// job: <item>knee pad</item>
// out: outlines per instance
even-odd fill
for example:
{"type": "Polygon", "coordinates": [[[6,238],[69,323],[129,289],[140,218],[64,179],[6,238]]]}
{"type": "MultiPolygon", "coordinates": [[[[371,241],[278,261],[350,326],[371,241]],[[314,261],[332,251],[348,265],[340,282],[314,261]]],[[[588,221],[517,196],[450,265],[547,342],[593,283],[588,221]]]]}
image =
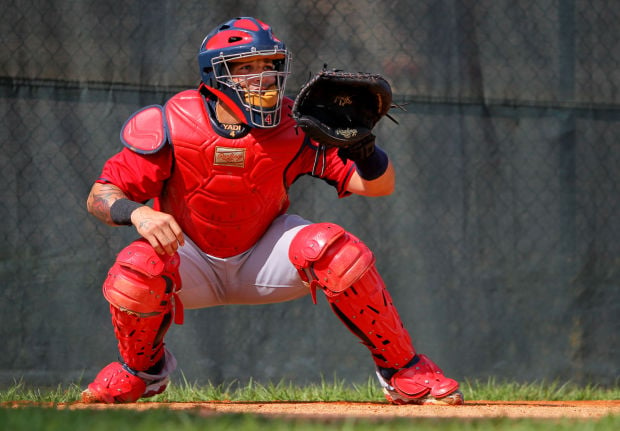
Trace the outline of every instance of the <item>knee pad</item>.
{"type": "Polygon", "coordinates": [[[121,251],[118,255],[115,263],[110,270],[103,286],[103,295],[109,303],[123,311],[142,317],[147,317],[166,313],[174,309],[176,322],[181,324],[182,316],[182,306],[176,294],[181,287],[181,282],[178,270],[180,256],[176,253],[172,256],[157,254],[151,245],[143,238],[132,243],[121,251]]]}
{"type": "Polygon", "coordinates": [[[317,283],[325,290],[327,295],[340,293],[347,289],[357,281],[374,265],[375,257],[365,244],[356,237],[339,226],[331,223],[317,223],[306,226],[300,230],[291,243],[289,250],[289,259],[298,270],[303,280],[309,283],[317,283]]]}

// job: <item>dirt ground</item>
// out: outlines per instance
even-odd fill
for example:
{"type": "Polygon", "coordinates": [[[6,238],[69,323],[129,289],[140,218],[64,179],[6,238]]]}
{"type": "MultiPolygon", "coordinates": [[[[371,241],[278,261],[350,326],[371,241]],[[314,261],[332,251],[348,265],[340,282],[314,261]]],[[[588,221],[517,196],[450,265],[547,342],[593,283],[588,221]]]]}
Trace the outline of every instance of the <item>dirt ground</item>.
{"type": "Polygon", "coordinates": [[[315,402],[261,402],[257,403],[225,402],[173,403],[149,402],[111,405],[74,403],[60,404],[56,408],[79,409],[137,409],[142,410],[154,408],[183,409],[193,409],[206,416],[229,413],[249,413],[277,417],[330,419],[351,417],[372,419],[389,418],[491,418],[495,417],[549,419],[569,418],[580,419],[594,419],[609,415],[620,415],[620,399],[611,401],[524,401],[508,402],[486,401],[467,401],[462,406],[397,406],[384,403],[315,402]]]}

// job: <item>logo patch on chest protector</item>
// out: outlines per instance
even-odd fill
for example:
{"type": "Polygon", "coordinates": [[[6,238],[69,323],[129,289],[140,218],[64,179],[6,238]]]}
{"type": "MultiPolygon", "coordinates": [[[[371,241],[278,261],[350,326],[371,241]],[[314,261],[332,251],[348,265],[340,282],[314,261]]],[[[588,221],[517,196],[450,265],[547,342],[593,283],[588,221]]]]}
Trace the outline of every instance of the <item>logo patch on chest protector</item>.
{"type": "Polygon", "coordinates": [[[231,138],[233,138],[239,133],[243,131],[243,126],[240,124],[222,124],[222,126],[227,133],[228,133],[231,138]]]}
{"type": "Polygon", "coordinates": [[[245,165],[245,155],[246,149],[242,148],[216,147],[214,157],[214,165],[239,167],[243,168],[245,165]]]}

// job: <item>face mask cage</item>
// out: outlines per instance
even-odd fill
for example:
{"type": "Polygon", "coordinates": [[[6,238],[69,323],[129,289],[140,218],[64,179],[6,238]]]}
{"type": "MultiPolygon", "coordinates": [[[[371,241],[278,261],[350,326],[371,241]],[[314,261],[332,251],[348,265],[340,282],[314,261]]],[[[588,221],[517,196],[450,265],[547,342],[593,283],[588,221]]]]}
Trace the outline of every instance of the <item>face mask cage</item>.
{"type": "Polygon", "coordinates": [[[277,49],[272,50],[252,51],[246,53],[215,57],[212,61],[214,79],[220,84],[231,90],[235,96],[235,101],[243,110],[250,125],[265,128],[274,127],[279,125],[282,101],[284,96],[286,81],[290,72],[290,55],[287,50],[277,49]],[[266,71],[256,74],[239,74],[235,75],[231,74],[232,63],[253,59],[257,57],[264,57],[273,61],[274,70],[266,71]]]}

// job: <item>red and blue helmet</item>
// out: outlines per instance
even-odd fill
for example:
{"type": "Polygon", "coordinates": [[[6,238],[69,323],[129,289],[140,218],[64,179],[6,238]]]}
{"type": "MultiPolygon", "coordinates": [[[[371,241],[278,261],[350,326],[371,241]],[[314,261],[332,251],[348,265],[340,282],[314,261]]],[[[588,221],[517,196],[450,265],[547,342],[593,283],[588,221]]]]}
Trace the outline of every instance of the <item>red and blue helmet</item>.
{"type": "Polygon", "coordinates": [[[281,118],[281,109],[286,81],[290,71],[290,54],[283,43],[274,36],[270,26],[252,17],[238,17],[221,24],[205,37],[201,45],[198,55],[202,84],[223,103],[251,127],[269,128],[277,126],[281,118]],[[231,75],[231,63],[253,60],[258,58],[270,59],[273,63],[275,69],[252,75],[231,75]],[[261,85],[254,85],[252,91],[247,83],[251,80],[257,82],[270,81],[269,87],[265,88],[261,85]]]}

